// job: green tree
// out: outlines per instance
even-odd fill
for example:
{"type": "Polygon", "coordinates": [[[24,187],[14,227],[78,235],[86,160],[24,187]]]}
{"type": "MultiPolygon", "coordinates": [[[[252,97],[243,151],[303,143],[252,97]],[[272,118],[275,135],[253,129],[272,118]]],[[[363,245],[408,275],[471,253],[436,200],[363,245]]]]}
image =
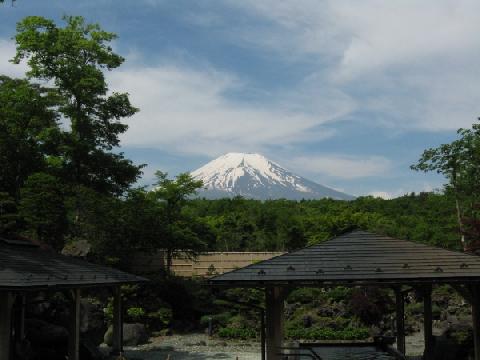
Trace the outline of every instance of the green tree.
{"type": "Polygon", "coordinates": [[[188,216],[184,209],[189,198],[196,193],[197,190],[203,186],[203,182],[192,178],[191,174],[185,173],[180,174],[174,179],[169,179],[167,173],[157,171],[156,174],[157,179],[154,190],[150,193],[151,198],[155,200],[164,211],[165,227],[165,231],[161,240],[161,244],[166,253],[166,268],[169,273],[174,256],[182,255],[189,257],[193,257],[201,251],[206,249],[207,245],[198,235],[194,226],[196,219],[188,216]]]}
{"type": "Polygon", "coordinates": [[[12,62],[17,63],[25,59],[29,67],[27,74],[29,78],[52,81],[59,101],[58,111],[70,129],[64,132],[61,150],[56,159],[51,159],[52,164],[57,164],[58,175],[72,184],[85,186],[101,193],[120,194],[139,178],[141,167],[135,166],[120,153],[111,152],[119,143],[119,135],[127,131],[127,125],[121,123],[121,119],[132,116],[139,110],[132,106],[126,93],[115,93],[109,94],[104,72],[119,67],[125,59],[113,52],[110,42],[116,38],[115,34],[102,30],[98,24],[86,24],[83,17],[64,16],[65,27],[59,27],[51,20],[36,16],[29,16],[18,23],[16,36],[17,52],[12,62]]]}
{"type": "Polygon", "coordinates": [[[8,237],[17,230],[18,226],[18,222],[19,218],[17,210],[17,206],[13,198],[9,194],[4,192],[0,192],[0,236],[8,237]]]}
{"type": "Polygon", "coordinates": [[[21,198],[19,206],[19,213],[24,220],[33,231],[35,236],[41,241],[50,245],[57,250],[61,250],[64,244],[63,238],[67,224],[66,211],[64,204],[64,195],[62,189],[62,182],[54,176],[43,173],[37,173],[30,176],[25,183],[21,190],[21,198]]]}
{"type": "Polygon", "coordinates": [[[462,242],[465,246],[480,241],[480,152],[480,124],[473,124],[471,129],[458,129],[459,138],[448,144],[443,144],[436,148],[432,148],[425,150],[417,163],[411,166],[412,169],[425,172],[434,171],[445,176],[448,182],[445,186],[447,192],[453,193],[456,205],[457,219],[460,232],[462,235],[462,242]]]}
{"type": "Polygon", "coordinates": [[[57,116],[52,109],[55,104],[56,100],[47,89],[35,84],[30,84],[27,80],[10,78],[5,76],[0,76],[0,169],[0,191],[6,192],[18,201],[20,194],[20,189],[26,180],[32,173],[45,170],[47,163],[47,156],[55,151],[55,139],[60,133],[57,121],[57,116]]]}

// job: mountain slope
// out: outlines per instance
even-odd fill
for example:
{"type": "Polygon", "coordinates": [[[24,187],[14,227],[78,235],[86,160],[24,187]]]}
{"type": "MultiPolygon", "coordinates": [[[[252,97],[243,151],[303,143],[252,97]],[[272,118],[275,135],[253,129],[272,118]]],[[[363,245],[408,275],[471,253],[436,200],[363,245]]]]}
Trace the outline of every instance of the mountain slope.
{"type": "Polygon", "coordinates": [[[350,200],[354,197],[306,179],[290,172],[279,165],[258,154],[234,153],[228,153],[210,162],[190,174],[195,178],[204,181],[205,189],[199,192],[199,196],[214,199],[240,195],[244,197],[262,200],[283,198],[292,200],[330,198],[345,200],[350,200]]]}

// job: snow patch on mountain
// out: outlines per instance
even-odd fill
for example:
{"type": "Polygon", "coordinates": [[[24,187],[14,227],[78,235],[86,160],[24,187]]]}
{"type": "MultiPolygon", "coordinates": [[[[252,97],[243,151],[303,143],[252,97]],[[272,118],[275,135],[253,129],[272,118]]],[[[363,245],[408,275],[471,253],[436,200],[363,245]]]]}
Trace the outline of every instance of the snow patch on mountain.
{"type": "Polygon", "coordinates": [[[298,200],[303,199],[315,199],[327,197],[346,200],[353,199],[353,197],[322,185],[317,184],[292,173],[279,165],[259,154],[243,153],[228,153],[210,162],[190,174],[195,178],[203,181],[205,188],[199,195],[208,198],[232,197],[237,195],[261,200],[282,198],[298,200]]]}

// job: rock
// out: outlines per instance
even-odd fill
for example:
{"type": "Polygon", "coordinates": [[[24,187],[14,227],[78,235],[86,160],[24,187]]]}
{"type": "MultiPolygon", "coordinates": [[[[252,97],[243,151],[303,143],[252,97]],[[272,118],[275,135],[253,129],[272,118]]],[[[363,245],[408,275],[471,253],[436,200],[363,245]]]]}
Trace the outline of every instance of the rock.
{"type": "Polygon", "coordinates": [[[46,345],[65,344],[68,340],[68,336],[69,334],[67,329],[61,326],[50,324],[42,320],[34,319],[28,319],[25,321],[26,331],[26,335],[29,341],[33,344],[42,345],[46,345]]]}
{"type": "Polygon", "coordinates": [[[86,240],[78,240],[72,242],[68,244],[63,248],[61,252],[63,255],[75,257],[80,257],[84,258],[87,257],[90,252],[91,248],[91,244],[86,240]]]}
{"type": "Polygon", "coordinates": [[[105,334],[104,335],[104,344],[109,345],[107,346],[112,346],[113,342],[113,327],[111,326],[109,326],[105,334]]]}
{"type": "Polygon", "coordinates": [[[104,343],[103,343],[98,346],[98,350],[102,355],[103,358],[109,357],[112,351],[112,348],[106,344],[104,343]]]}
{"type": "Polygon", "coordinates": [[[89,340],[89,342],[93,343],[97,346],[102,343],[106,329],[104,318],[104,314],[102,306],[99,304],[93,303],[87,299],[81,299],[81,309],[80,330],[82,334],[82,337],[89,340]]]}
{"type": "Polygon", "coordinates": [[[435,321],[434,323],[434,327],[439,330],[440,333],[443,334],[450,328],[451,324],[446,320],[442,320],[438,321],[435,321]]]}
{"type": "Polygon", "coordinates": [[[446,311],[446,312],[451,315],[456,314],[458,310],[458,307],[453,305],[449,305],[446,311]]]}
{"type": "MultiPolygon", "coordinates": [[[[123,345],[128,346],[136,346],[140,344],[143,344],[147,342],[149,337],[148,336],[146,329],[144,325],[139,323],[129,324],[125,323],[123,326],[123,345]]],[[[113,328],[114,327],[110,326],[104,336],[104,343],[111,346],[113,342],[113,328]]]]}

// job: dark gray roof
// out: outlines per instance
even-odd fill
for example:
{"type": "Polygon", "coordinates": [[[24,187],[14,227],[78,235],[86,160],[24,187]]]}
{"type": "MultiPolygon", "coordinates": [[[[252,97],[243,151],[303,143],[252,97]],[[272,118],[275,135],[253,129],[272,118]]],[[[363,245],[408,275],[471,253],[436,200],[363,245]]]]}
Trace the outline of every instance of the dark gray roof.
{"type": "Polygon", "coordinates": [[[307,285],[321,284],[325,285],[350,284],[382,284],[386,283],[399,284],[433,282],[443,283],[454,282],[467,282],[480,281],[480,257],[463,253],[451,251],[439,248],[362,231],[355,231],[333,238],[325,242],[283,255],[214,277],[209,282],[214,285],[225,285],[242,286],[284,284],[307,285]]]}
{"type": "Polygon", "coordinates": [[[146,279],[111,268],[89,263],[80,259],[69,257],[45,250],[28,242],[20,241],[12,241],[0,239],[0,289],[24,290],[55,287],[65,288],[102,286],[145,281],[146,279]]]}

